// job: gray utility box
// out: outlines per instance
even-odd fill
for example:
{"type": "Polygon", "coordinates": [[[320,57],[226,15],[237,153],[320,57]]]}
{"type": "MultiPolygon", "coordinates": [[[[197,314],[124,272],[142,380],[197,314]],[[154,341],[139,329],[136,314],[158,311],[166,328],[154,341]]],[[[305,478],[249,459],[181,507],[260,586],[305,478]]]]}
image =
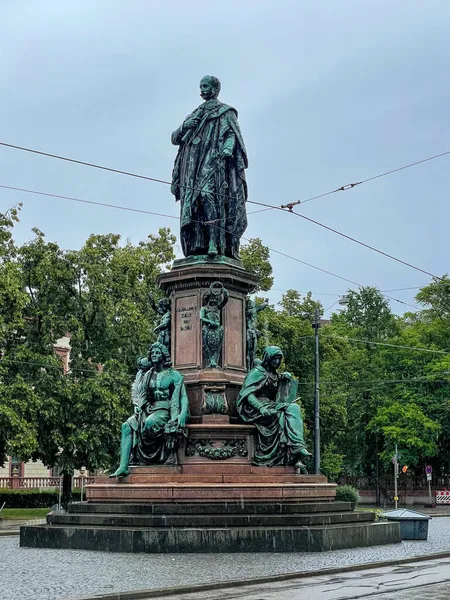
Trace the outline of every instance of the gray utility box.
{"type": "Polygon", "coordinates": [[[428,536],[428,529],[429,521],[431,517],[428,515],[406,509],[398,509],[382,514],[388,521],[396,521],[400,523],[401,527],[401,534],[402,540],[427,540],[428,536]]]}

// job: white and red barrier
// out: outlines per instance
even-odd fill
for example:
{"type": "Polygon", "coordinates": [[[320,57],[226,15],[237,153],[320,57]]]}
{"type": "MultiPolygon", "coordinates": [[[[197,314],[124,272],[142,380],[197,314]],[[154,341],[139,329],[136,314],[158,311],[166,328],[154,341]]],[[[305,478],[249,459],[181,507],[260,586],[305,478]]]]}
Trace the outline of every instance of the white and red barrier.
{"type": "Polygon", "coordinates": [[[450,490],[445,489],[443,490],[437,490],[436,493],[436,504],[450,504],[450,490]]]}

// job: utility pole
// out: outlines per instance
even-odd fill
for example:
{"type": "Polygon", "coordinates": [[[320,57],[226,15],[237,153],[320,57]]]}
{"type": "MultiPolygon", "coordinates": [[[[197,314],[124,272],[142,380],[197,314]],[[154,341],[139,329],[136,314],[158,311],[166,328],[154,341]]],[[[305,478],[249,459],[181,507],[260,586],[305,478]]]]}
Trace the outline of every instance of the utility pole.
{"type": "Polygon", "coordinates": [[[314,322],[312,325],[315,331],[315,372],[314,395],[314,474],[320,474],[320,394],[319,390],[320,376],[319,336],[320,320],[319,310],[317,307],[315,310],[314,322]]]}
{"type": "Polygon", "coordinates": [[[399,508],[398,507],[398,473],[398,447],[396,442],[395,446],[394,467],[394,495],[395,509],[399,508]]]}

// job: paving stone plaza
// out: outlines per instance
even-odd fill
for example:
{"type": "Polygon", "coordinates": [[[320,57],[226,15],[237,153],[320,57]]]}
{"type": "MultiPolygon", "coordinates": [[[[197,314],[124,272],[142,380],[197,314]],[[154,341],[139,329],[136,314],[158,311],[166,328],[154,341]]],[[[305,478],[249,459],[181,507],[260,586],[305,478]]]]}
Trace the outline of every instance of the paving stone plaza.
{"type": "Polygon", "coordinates": [[[122,554],[98,552],[24,548],[20,548],[18,536],[0,538],[0,560],[1,568],[0,600],[64,600],[97,594],[203,583],[261,577],[276,574],[309,571],[332,567],[399,559],[445,551],[450,551],[450,517],[438,517],[431,520],[428,541],[408,542],[393,545],[318,553],[203,554],[164,555],[146,554],[122,554]]]}

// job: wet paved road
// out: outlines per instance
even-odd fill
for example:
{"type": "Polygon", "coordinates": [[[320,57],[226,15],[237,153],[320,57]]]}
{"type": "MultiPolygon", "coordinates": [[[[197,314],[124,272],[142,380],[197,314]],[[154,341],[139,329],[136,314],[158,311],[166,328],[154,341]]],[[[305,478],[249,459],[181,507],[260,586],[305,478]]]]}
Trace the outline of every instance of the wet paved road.
{"type": "Polygon", "coordinates": [[[240,587],[171,596],[160,596],[158,600],[220,600],[346,600],[362,598],[369,600],[432,600],[450,600],[450,558],[446,559],[435,560],[334,575],[318,576],[251,586],[240,587]]]}

